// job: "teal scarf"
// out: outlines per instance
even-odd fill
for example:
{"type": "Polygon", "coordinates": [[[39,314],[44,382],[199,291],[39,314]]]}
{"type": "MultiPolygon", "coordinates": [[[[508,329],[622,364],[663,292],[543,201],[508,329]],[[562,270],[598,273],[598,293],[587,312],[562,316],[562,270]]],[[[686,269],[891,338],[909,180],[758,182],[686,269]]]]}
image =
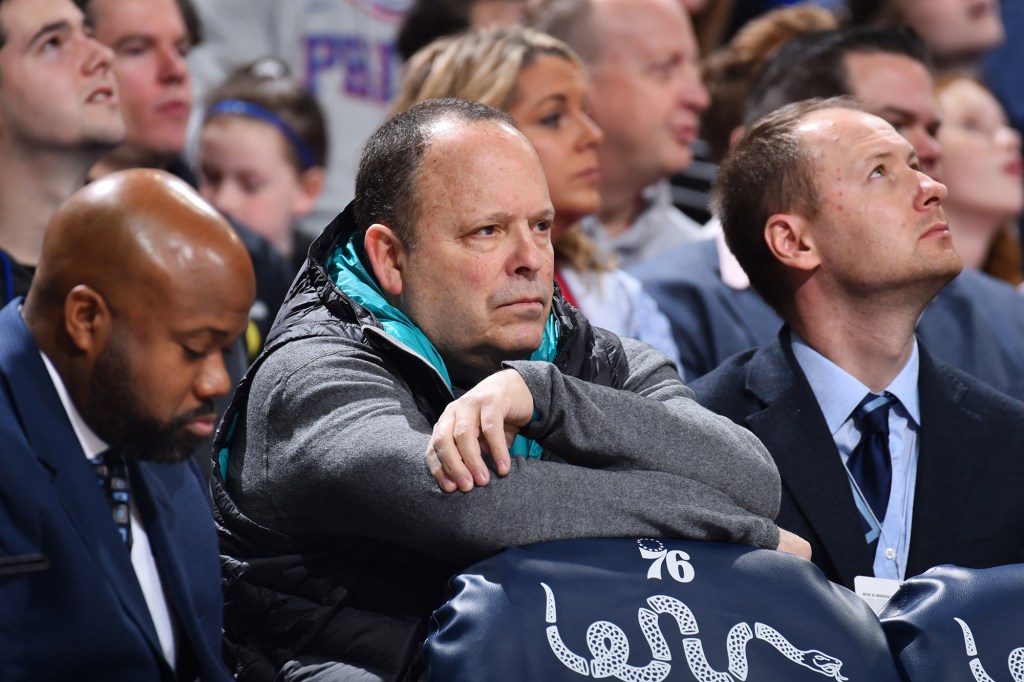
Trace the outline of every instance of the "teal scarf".
{"type": "MultiPolygon", "coordinates": [[[[451,392],[452,386],[450,376],[442,358],[432,343],[402,311],[388,303],[379,285],[366,268],[359,256],[354,235],[347,243],[338,245],[327,259],[327,271],[333,282],[352,300],[372,312],[388,334],[414,351],[435,368],[451,392]]],[[[545,325],[542,343],[530,356],[530,360],[553,361],[557,350],[558,329],[553,312],[545,325]]],[[[540,458],[543,448],[538,444],[520,435],[515,438],[511,450],[511,455],[535,458],[540,458]]]]}

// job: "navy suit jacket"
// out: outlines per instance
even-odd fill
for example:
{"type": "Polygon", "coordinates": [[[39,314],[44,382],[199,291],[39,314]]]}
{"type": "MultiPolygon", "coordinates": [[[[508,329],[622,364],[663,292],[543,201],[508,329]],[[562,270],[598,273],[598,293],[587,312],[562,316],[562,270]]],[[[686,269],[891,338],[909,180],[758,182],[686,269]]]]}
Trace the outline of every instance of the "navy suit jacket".
{"type": "Polygon", "coordinates": [[[705,375],[735,353],[763,344],[775,336],[783,322],[753,289],[736,290],[722,281],[715,239],[708,239],[683,245],[663,255],[634,265],[629,272],[638,278],[668,319],[679,353],[684,376],[688,382],[705,375]]]}
{"type": "Polygon", "coordinates": [[[51,564],[47,570],[19,575],[0,575],[0,680],[118,680],[229,679],[221,658],[222,616],[218,546],[209,502],[194,464],[167,465],[145,462],[129,464],[133,493],[153,551],[175,627],[179,652],[177,677],[163,657],[157,634],[126,548],[117,533],[111,513],[32,338],[20,316],[17,299],[0,311],[0,557],[43,553],[51,564]]]}
{"type": "MultiPolygon", "coordinates": [[[[1024,420],[1024,405],[994,390],[949,365],[933,359],[921,343],[919,382],[920,407],[919,456],[906,578],[917,575],[935,565],[950,563],[975,569],[1024,561],[1024,420]]],[[[778,525],[806,539],[812,546],[813,560],[831,580],[852,588],[855,575],[873,575],[873,557],[867,546],[846,471],[814,395],[792,352],[787,327],[767,346],[735,356],[692,385],[699,403],[751,430],[765,444],[778,466],[783,486],[778,525]]]]}
{"type": "MultiPolygon", "coordinates": [[[[751,289],[736,290],[722,282],[715,240],[707,240],[684,245],[630,269],[669,319],[686,379],[691,381],[709,372],[736,353],[768,343],[776,336],[782,324],[781,318],[751,289]]],[[[934,356],[1019,400],[1024,400],[1024,357],[1020,345],[1024,335],[1024,296],[1005,283],[977,271],[965,270],[939,293],[924,312],[918,326],[918,333],[934,356]]]]}

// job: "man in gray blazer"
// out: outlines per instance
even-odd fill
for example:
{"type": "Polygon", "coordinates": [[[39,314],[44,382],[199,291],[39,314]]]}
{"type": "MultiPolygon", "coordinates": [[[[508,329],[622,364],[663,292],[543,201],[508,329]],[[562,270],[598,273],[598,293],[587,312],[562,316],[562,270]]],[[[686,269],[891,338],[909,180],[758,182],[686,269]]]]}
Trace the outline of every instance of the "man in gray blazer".
{"type": "Polygon", "coordinates": [[[1024,481],[1024,406],[931,356],[915,335],[915,324],[928,303],[962,269],[941,206],[947,189],[924,172],[915,148],[888,123],[843,98],[789,104],[757,122],[734,147],[722,165],[713,198],[729,246],[755,288],[786,322],[776,341],[737,355],[692,385],[701,403],[753,431],[770,450],[783,478],[783,500],[778,522],[811,542],[813,561],[833,580],[852,587],[856,575],[904,579],[943,562],[978,568],[1024,561],[1024,500],[1017,493],[1024,481]]]}

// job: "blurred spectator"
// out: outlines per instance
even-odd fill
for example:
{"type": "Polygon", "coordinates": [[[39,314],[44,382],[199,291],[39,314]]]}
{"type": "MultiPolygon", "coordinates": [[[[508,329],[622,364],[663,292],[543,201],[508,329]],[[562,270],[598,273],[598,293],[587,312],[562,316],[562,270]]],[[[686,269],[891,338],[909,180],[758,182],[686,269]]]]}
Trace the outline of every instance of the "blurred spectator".
{"type": "MultiPolygon", "coordinates": [[[[167,170],[196,186],[195,176],[181,157],[184,148],[186,128],[192,106],[189,68],[185,58],[195,39],[198,26],[185,20],[192,14],[190,0],[76,0],[94,26],[96,39],[114,49],[113,71],[117,78],[121,108],[127,128],[125,141],[100,160],[90,171],[90,178],[96,179],[116,170],[137,167],[151,167],[167,170]]],[[[253,260],[257,278],[257,293],[251,316],[254,324],[246,338],[250,356],[258,351],[294,275],[287,263],[265,239],[235,224],[253,260]]]]}
{"type": "MultiPolygon", "coordinates": [[[[941,148],[934,137],[940,123],[924,46],[910,28],[891,26],[887,27],[857,27],[799,35],[780,47],[768,60],[750,88],[744,122],[749,123],[787,103],[815,97],[849,94],[861,100],[869,111],[887,120],[915,147],[920,165],[934,175],[940,168],[941,148]]],[[[922,315],[917,332],[932,354],[1013,397],[1024,400],[1024,360],[1019,352],[1018,339],[1024,338],[1024,302],[1012,287],[976,271],[965,270],[939,293],[922,315]]],[[[700,360],[706,372],[741,350],[770,342],[777,334],[781,321],[764,301],[750,294],[748,277],[739,267],[727,271],[723,260],[722,275],[730,286],[707,289],[694,306],[671,306],[676,297],[650,289],[674,326],[675,338],[691,338],[688,346],[678,343],[689,378],[688,355],[700,360]]],[[[659,259],[641,279],[646,283],[662,277],[671,280],[671,273],[687,266],[671,254],[659,259]]]]}
{"type": "Polygon", "coordinates": [[[302,83],[290,77],[286,66],[278,60],[267,58],[241,68],[209,95],[197,156],[200,194],[216,207],[269,240],[297,271],[305,260],[310,239],[295,230],[295,220],[309,213],[322,189],[327,146],[325,121],[317,101],[302,83]]]}
{"type": "Polygon", "coordinates": [[[1005,35],[998,0],[872,0],[847,0],[850,19],[853,24],[907,23],[922,37],[938,70],[956,68],[976,68],[981,57],[1004,41],[1005,35]]]}
{"type": "Polygon", "coordinates": [[[931,63],[925,46],[913,31],[901,26],[859,27],[800,36],[780,48],[758,76],[748,96],[745,123],[750,123],[785,104],[815,97],[848,94],[865,104],[868,110],[888,121],[913,145],[924,171],[941,181],[941,149],[935,138],[940,122],[929,69],[931,63]]]}
{"type": "Polygon", "coordinates": [[[484,30],[436,41],[412,57],[394,105],[399,112],[424,99],[451,97],[474,100],[507,110],[539,154],[556,215],[551,231],[555,254],[555,276],[565,297],[582,311],[592,323],[622,336],[640,339],[669,356],[678,367],[678,354],[666,318],[632,276],[608,266],[605,258],[578,226],[581,218],[597,210],[600,204],[597,147],[603,136],[588,114],[589,90],[583,68],[575,54],[563,42],[531,29],[513,28],[502,31],[484,30]]]}
{"type": "MultiPolygon", "coordinates": [[[[764,335],[778,330],[778,318],[749,287],[747,278],[726,245],[716,218],[707,227],[717,238],[683,245],[635,266],[631,270],[668,316],[680,355],[683,377],[694,379],[708,372],[732,353],[761,343],[764,335]]],[[[751,83],[765,61],[779,45],[798,33],[834,27],[837,23],[832,13],[819,7],[801,5],[772,11],[753,20],[725,47],[711,54],[705,61],[703,70],[705,82],[711,95],[711,104],[703,117],[705,134],[715,163],[720,162],[735,136],[742,131],[746,97],[751,83]]]]}
{"type": "MultiPolygon", "coordinates": [[[[729,42],[749,24],[761,16],[775,10],[798,4],[807,5],[814,5],[830,11],[839,16],[845,15],[846,9],[846,0],[727,0],[722,4],[730,5],[722,20],[725,24],[725,29],[718,44],[711,46],[716,47],[729,42]]],[[[713,5],[720,4],[716,1],[713,5]]]]}
{"type": "Polygon", "coordinates": [[[679,0],[549,0],[539,3],[530,18],[533,26],[568,43],[583,59],[593,83],[592,116],[606,136],[598,151],[601,163],[601,207],[596,217],[586,219],[583,226],[602,248],[615,254],[622,268],[679,245],[705,236],[700,225],[673,206],[668,177],[687,167],[692,159],[691,146],[699,135],[699,116],[708,105],[708,94],[699,78],[697,47],[691,23],[679,0]]]}
{"type": "Polygon", "coordinates": [[[987,89],[972,77],[960,74],[941,77],[936,82],[937,99],[943,122],[938,135],[943,150],[945,174],[944,181],[949,191],[944,207],[952,229],[956,248],[965,261],[965,267],[981,270],[1018,287],[1024,279],[1021,270],[1021,255],[1015,222],[1024,210],[1024,168],[1021,157],[1021,135],[1007,123],[1005,113],[997,100],[987,89]]]}
{"type": "MultiPolygon", "coordinates": [[[[328,0],[308,2],[296,0],[195,0],[204,31],[204,41],[188,55],[200,101],[236,68],[268,56],[278,57],[317,96],[328,126],[329,149],[324,189],[314,210],[300,222],[300,229],[315,237],[337,214],[353,196],[356,165],[363,142],[384,118],[400,78],[401,61],[395,47],[395,35],[412,0],[328,0]]],[[[199,121],[197,116],[190,140],[197,141],[199,121]]]]}
{"type": "Polygon", "coordinates": [[[708,144],[710,159],[717,164],[721,162],[731,143],[733,136],[741,133],[745,109],[745,102],[750,85],[766,59],[783,43],[798,34],[837,28],[838,21],[832,12],[812,4],[800,4],[771,11],[749,22],[726,46],[708,54],[702,62],[702,77],[710,96],[710,104],[701,116],[701,129],[708,144]]]}
{"type": "Polygon", "coordinates": [[[91,164],[123,140],[125,128],[119,109],[116,83],[111,68],[112,52],[87,34],[83,26],[83,17],[70,0],[52,2],[43,7],[30,0],[7,0],[0,5],[0,131],[0,276],[0,306],[27,293],[42,250],[45,228],[58,206],[83,184],[91,164]]]}
{"type": "Polygon", "coordinates": [[[510,26],[519,22],[526,11],[529,0],[475,0],[471,5],[469,15],[470,26],[481,28],[510,26]]]}
{"type": "Polygon", "coordinates": [[[185,57],[195,40],[186,25],[181,7],[175,0],[76,0],[95,28],[96,39],[115,50],[113,68],[118,80],[121,109],[127,128],[125,140],[96,164],[89,175],[93,180],[114,171],[138,167],[170,169],[177,174],[184,173],[179,156],[184,147],[186,126],[191,109],[189,74],[185,57]]]}
{"type": "MultiPolygon", "coordinates": [[[[711,104],[701,117],[702,140],[694,145],[694,158],[690,166],[671,178],[673,202],[688,215],[705,224],[712,219],[708,205],[710,188],[719,162],[728,148],[730,135],[741,120],[746,88],[766,54],[794,33],[832,28],[838,25],[838,20],[832,11],[809,1],[796,4],[786,2],[768,3],[743,23],[734,28],[735,33],[727,46],[719,47],[724,30],[717,30],[718,38],[712,41],[707,32],[716,15],[721,17],[717,22],[724,28],[729,13],[734,12],[733,2],[707,4],[695,10],[694,23],[704,59],[702,63],[702,78],[708,88],[717,87],[719,92],[711,92],[711,104]],[[764,11],[771,4],[785,5],[764,11]]],[[[755,3],[744,2],[735,7],[749,7],[755,3]]]]}
{"type": "Polygon", "coordinates": [[[1024,40],[1019,39],[1024,33],[1024,3],[1017,0],[1010,0],[1002,3],[1002,19],[1006,33],[1010,38],[989,52],[985,57],[983,67],[984,81],[1001,102],[1006,110],[1011,122],[1018,131],[1024,132],[1024,83],[1020,77],[1024,67],[1024,40]]]}

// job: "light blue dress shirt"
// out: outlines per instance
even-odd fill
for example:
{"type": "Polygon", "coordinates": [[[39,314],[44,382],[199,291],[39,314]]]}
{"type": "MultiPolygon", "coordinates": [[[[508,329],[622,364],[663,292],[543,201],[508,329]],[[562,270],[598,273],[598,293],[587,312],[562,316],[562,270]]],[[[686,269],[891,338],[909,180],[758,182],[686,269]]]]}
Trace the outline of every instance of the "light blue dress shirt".
{"type": "MultiPolygon", "coordinates": [[[[864,539],[868,543],[879,537],[873,568],[875,577],[903,580],[909,548],[915,485],[919,452],[918,439],[920,416],[918,387],[919,357],[916,339],[911,357],[897,376],[886,389],[900,401],[889,412],[889,445],[892,462],[892,484],[884,522],[879,525],[851,475],[847,472],[858,509],[871,528],[864,539]]],[[[791,337],[794,355],[809,383],[836,444],[840,456],[845,467],[851,452],[861,440],[861,434],[852,420],[853,412],[870,389],[848,373],[809,346],[794,332],[791,337]]]]}

